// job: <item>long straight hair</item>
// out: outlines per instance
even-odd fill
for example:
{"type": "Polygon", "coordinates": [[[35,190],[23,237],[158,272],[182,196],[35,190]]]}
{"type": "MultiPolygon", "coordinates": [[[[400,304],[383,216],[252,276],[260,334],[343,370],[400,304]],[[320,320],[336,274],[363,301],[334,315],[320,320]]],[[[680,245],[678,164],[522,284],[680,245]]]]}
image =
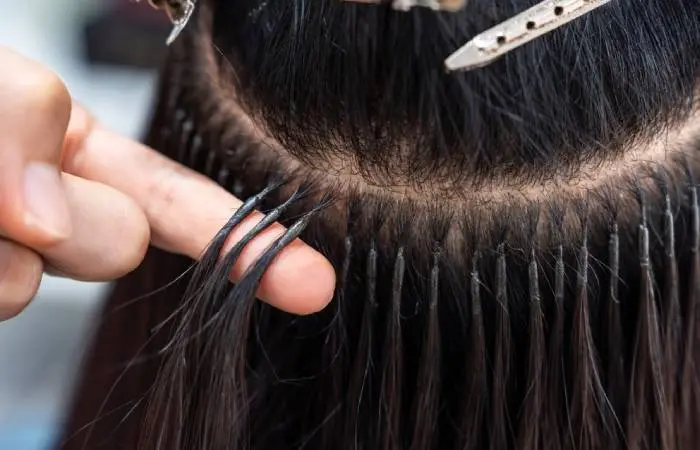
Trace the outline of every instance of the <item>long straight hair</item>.
{"type": "MultiPolygon", "coordinates": [[[[197,263],[153,249],[139,269],[118,282],[103,312],[61,444],[65,449],[226,450],[311,449],[425,450],[434,449],[635,449],[686,450],[700,442],[699,310],[700,292],[700,215],[694,142],[660,166],[646,163],[575,197],[555,193],[538,201],[453,202],[453,197],[494,178],[520,184],[572,169],[589,147],[593,156],[609,156],[688,117],[695,104],[693,90],[699,74],[697,4],[690,0],[649,0],[643,9],[627,0],[613,4],[608,15],[595,17],[478,73],[447,80],[426,62],[442,57],[435,49],[529,2],[517,0],[486,14],[445,19],[424,11],[401,19],[388,12],[300,0],[205,3],[198,21],[170,54],[147,144],[206,175],[246,201],[197,263]],[[266,268],[285,245],[297,235],[324,253],[339,275],[334,299],[325,311],[308,317],[293,317],[257,301],[253,295],[266,268]],[[334,182],[308,168],[325,157],[348,155],[332,143],[348,142],[364,178],[390,182],[397,143],[414,138],[419,142],[405,163],[410,180],[425,180],[429,195],[436,172],[454,176],[452,187],[436,195],[406,199],[387,189],[370,190],[334,182]],[[301,169],[290,170],[266,144],[255,140],[227,109],[216,76],[234,69],[241,105],[299,161],[301,169]],[[276,219],[290,230],[263,254],[235,286],[227,278],[244,244],[276,219]],[[219,254],[228,233],[256,208],[268,217],[220,260],[219,254]],[[202,36],[211,38],[221,52],[207,60],[199,45],[202,36]],[[459,184],[465,174],[475,179],[459,184]]],[[[474,11],[490,11],[486,0],[474,0],[474,11]]]]}
{"type": "MultiPolygon", "coordinates": [[[[493,214],[508,220],[484,221],[407,201],[386,200],[355,192],[346,203],[320,194],[310,184],[287,190],[283,174],[272,170],[265,176],[227,170],[225,183],[245,186],[242,195],[249,198],[212,243],[199,263],[190,268],[188,260],[152,250],[141,268],[118,283],[105,310],[63,448],[214,449],[459,449],[690,449],[695,445],[700,417],[697,319],[700,296],[700,213],[693,161],[680,158],[666,168],[652,167],[648,175],[636,174],[589,195],[585,202],[551,202],[521,207],[507,205],[493,214]],[[298,236],[320,249],[335,264],[339,277],[336,295],[327,310],[310,317],[293,317],[258,302],[253,295],[266,268],[286,243],[298,236]],[[234,286],[226,278],[244,245],[270,223],[280,219],[289,229],[234,286]],[[265,212],[267,217],[219,262],[219,254],[229,231],[255,209],[265,212]],[[337,229],[338,217],[346,217],[346,227],[337,229]]],[[[159,109],[154,130],[184,130],[177,134],[157,133],[150,144],[179,152],[183,161],[192,158],[191,149],[178,149],[206,136],[195,137],[196,119],[179,116],[178,111],[159,109]]],[[[191,162],[216,167],[207,151],[191,162]]]]}

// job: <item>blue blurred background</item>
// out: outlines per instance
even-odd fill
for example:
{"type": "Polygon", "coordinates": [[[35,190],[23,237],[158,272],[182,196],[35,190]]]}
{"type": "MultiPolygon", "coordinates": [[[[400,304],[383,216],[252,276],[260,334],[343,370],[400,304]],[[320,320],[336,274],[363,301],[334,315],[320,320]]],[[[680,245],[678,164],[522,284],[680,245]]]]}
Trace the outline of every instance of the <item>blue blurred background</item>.
{"type": "MultiPolygon", "coordinates": [[[[100,36],[99,31],[111,28],[99,23],[93,27],[93,36],[86,37],[86,25],[101,17],[106,19],[104,23],[114,24],[122,20],[127,23],[134,18],[126,14],[105,15],[121,8],[132,10],[119,0],[29,0],[0,0],[0,45],[8,47],[46,64],[62,77],[75,98],[90,109],[103,123],[127,135],[138,137],[143,130],[148,116],[154,88],[155,74],[153,69],[134,68],[139,57],[143,67],[144,49],[148,49],[144,59],[156,61],[161,55],[151,49],[165,48],[160,36],[154,48],[153,39],[140,45],[134,45],[134,36],[125,25],[110,35],[100,36]],[[130,47],[135,51],[142,50],[142,54],[133,56],[132,64],[95,64],[86,55],[91,44],[95,53],[110,46],[112,52],[130,47]]],[[[107,285],[82,283],[47,277],[43,282],[38,297],[19,318],[0,323],[0,450],[42,450],[51,448],[71,393],[78,366],[93,329],[94,319],[107,285]]]]}

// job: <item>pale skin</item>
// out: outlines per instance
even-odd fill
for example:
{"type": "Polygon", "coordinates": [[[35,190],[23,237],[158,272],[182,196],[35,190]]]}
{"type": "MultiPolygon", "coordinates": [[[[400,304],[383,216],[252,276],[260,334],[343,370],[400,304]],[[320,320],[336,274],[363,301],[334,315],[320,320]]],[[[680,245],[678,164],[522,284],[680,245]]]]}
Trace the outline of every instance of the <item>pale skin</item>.
{"type": "MultiPolygon", "coordinates": [[[[14,317],[26,307],[34,296],[44,272],[80,280],[111,281],[135,269],[141,262],[149,244],[171,252],[199,259],[211,240],[242,202],[208,179],[164,157],[152,149],[112,132],[93,120],[86,111],[74,103],[61,79],[50,70],[0,46],[0,160],[0,320],[14,317]]],[[[307,314],[321,310],[332,298],[336,275],[329,262],[312,248],[297,240],[287,247],[275,260],[263,278],[257,297],[290,313],[307,314]]],[[[276,223],[259,235],[245,249],[230,277],[234,282],[285,229],[276,223]]],[[[228,249],[261,219],[262,214],[253,214],[233,231],[227,242],[228,249]]]]}

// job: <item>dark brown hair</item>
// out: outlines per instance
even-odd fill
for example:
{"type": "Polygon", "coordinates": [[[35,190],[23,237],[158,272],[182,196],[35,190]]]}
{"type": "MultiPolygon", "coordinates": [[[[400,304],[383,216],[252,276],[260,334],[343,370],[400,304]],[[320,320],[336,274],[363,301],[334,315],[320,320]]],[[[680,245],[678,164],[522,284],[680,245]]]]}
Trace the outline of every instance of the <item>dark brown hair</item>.
{"type": "MultiPolygon", "coordinates": [[[[468,37],[534,2],[473,0],[462,14],[445,15],[423,10],[401,15],[386,8],[324,0],[204,1],[196,24],[170,53],[148,142],[155,148],[209,176],[247,200],[194,268],[184,259],[152,249],[141,268],[118,283],[102,318],[65,435],[64,448],[265,450],[272,449],[691,449],[700,438],[699,317],[700,289],[700,210],[696,180],[698,141],[679,141],[660,162],[637,161],[581,190],[569,188],[586,167],[609,167],[632,151],[684,124],[695,110],[695,88],[700,75],[700,4],[691,0],[621,0],[481,71],[444,75],[440,60],[468,37]],[[266,267],[288,240],[300,235],[329,258],[339,275],[335,299],[325,311],[308,317],[293,317],[257,301],[253,294],[266,267]],[[290,229],[234,286],[226,278],[241,246],[216,261],[227,233],[254,208],[290,229]],[[522,193],[533,186],[543,188],[536,198],[522,193]],[[256,137],[260,129],[275,141],[256,137]]],[[[264,226],[248,233],[241,247],[264,226]]]]}

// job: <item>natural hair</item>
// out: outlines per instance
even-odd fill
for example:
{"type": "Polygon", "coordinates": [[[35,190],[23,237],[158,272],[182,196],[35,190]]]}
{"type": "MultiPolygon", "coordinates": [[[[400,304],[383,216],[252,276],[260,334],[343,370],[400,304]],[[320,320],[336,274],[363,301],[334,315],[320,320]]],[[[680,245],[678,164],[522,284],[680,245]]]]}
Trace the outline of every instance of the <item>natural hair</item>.
{"type": "Polygon", "coordinates": [[[153,249],[140,268],[117,284],[102,318],[63,441],[65,449],[261,450],[276,449],[461,450],[500,449],[691,449],[700,441],[700,223],[698,136],[675,133],[697,117],[696,90],[700,75],[700,4],[691,0],[619,0],[486,68],[471,73],[445,74],[441,60],[476,33],[535,3],[529,0],[474,0],[458,15],[415,10],[409,14],[333,0],[202,0],[196,23],[169,54],[147,143],[171,157],[207,175],[239,197],[247,199],[192,269],[188,260],[153,249]],[[297,236],[324,253],[339,276],[333,301],[323,312],[304,317],[291,316],[255,299],[256,290],[270,262],[297,236]],[[234,285],[227,278],[245,245],[275,220],[289,228],[234,285]],[[255,209],[266,217],[220,259],[227,235],[255,209]],[[662,157],[645,158],[649,147],[662,147],[662,157]]]}

